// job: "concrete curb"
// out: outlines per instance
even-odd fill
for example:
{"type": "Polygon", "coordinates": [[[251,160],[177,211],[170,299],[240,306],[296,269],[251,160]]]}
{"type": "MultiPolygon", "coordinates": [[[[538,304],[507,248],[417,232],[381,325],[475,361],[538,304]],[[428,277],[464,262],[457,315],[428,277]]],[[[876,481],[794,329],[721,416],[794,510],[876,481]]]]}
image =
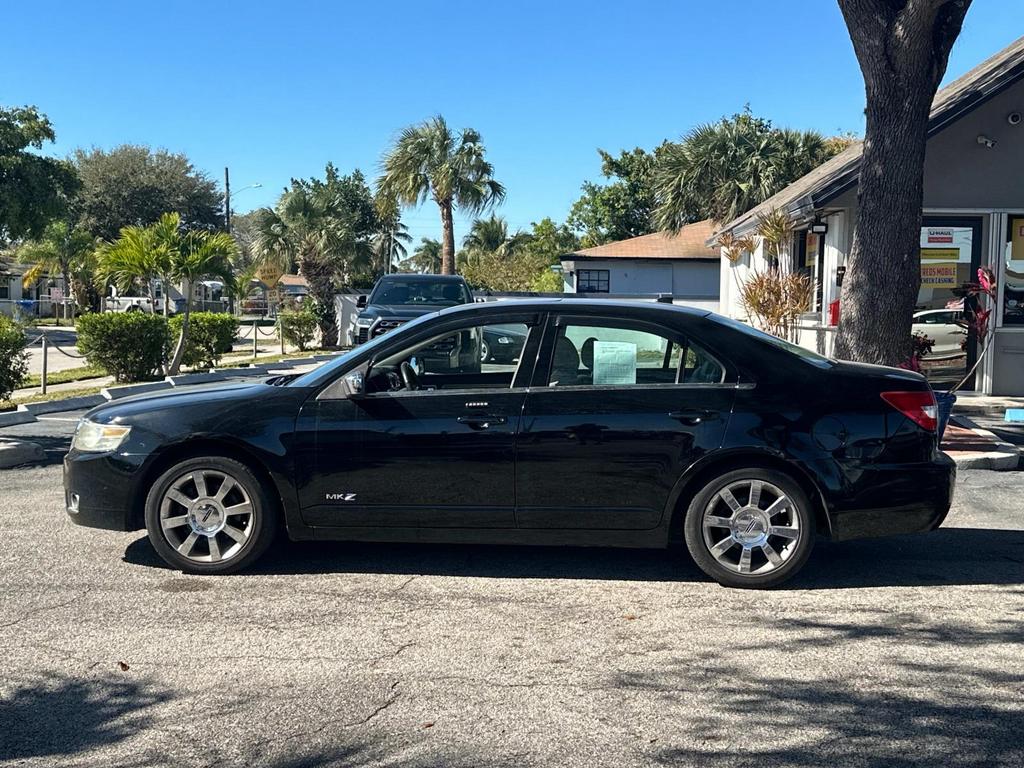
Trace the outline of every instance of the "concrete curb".
{"type": "Polygon", "coordinates": [[[954,414],[953,418],[962,426],[972,431],[995,444],[997,450],[984,452],[953,454],[949,454],[955,461],[958,469],[962,470],[979,469],[1002,471],[1011,471],[1019,468],[1021,457],[1021,451],[1014,445],[1004,442],[992,432],[979,426],[961,413],[954,414]]]}
{"type": "Polygon", "coordinates": [[[101,390],[101,394],[108,400],[114,400],[133,395],[140,394],[169,389],[173,386],[170,382],[164,381],[159,381],[115,387],[105,388],[101,390]]]}
{"type": "Polygon", "coordinates": [[[7,468],[43,460],[45,457],[45,453],[41,446],[33,442],[18,440],[0,441],[0,468],[7,468]]]}
{"type": "Polygon", "coordinates": [[[298,358],[283,360],[267,364],[268,368],[275,369],[288,369],[301,366],[314,364],[318,362],[315,357],[309,357],[307,358],[298,358]]]}
{"type": "Polygon", "coordinates": [[[32,414],[35,415],[90,408],[104,403],[108,400],[101,394],[68,398],[63,400],[45,401],[25,404],[23,407],[32,414]]]}
{"type": "Polygon", "coordinates": [[[262,377],[267,375],[267,368],[261,365],[256,366],[226,368],[220,369],[214,369],[214,372],[226,378],[262,377]]]}
{"type": "Polygon", "coordinates": [[[219,373],[211,372],[206,373],[186,374],[171,376],[167,376],[164,380],[174,387],[221,382],[225,381],[226,377],[219,373]]]}
{"type": "Polygon", "coordinates": [[[0,427],[14,426],[28,423],[32,423],[36,421],[35,415],[28,410],[25,405],[20,405],[13,411],[9,411],[0,413],[0,427]]]}

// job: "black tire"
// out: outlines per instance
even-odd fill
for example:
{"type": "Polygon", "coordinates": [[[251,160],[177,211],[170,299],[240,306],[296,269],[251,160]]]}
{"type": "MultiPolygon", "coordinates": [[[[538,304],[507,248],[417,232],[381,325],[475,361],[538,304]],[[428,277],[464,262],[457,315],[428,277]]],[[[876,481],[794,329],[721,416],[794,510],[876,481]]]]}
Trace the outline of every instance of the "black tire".
{"type": "Polygon", "coordinates": [[[274,494],[245,464],[230,458],[207,456],[186,459],[169,468],[151,486],[145,502],[145,522],[150,541],[161,558],[172,567],[191,574],[229,574],[245,569],[262,556],[271,544],[278,530],[279,510],[274,494]],[[202,475],[204,492],[200,494],[198,483],[192,482],[197,508],[204,498],[213,504],[216,494],[207,488],[207,480],[214,480],[218,494],[229,477],[237,486],[227,490],[219,511],[207,512],[213,519],[212,530],[221,519],[221,528],[210,533],[196,534],[192,523],[198,524],[198,512],[189,512],[182,502],[166,497],[169,491],[187,476],[202,475]],[[195,534],[190,553],[198,547],[198,553],[190,557],[181,553],[171,542],[184,546],[189,534],[195,534]],[[179,520],[183,517],[189,520],[174,527],[164,526],[163,519],[179,520]],[[224,511],[247,507],[251,506],[251,513],[224,511]],[[197,560],[204,549],[209,562],[197,560]],[[244,534],[244,541],[240,542],[234,537],[244,534]],[[214,562],[214,548],[219,560],[214,562]]]}
{"type": "Polygon", "coordinates": [[[688,551],[699,568],[720,585],[742,588],[769,588],[778,586],[794,576],[805,564],[814,546],[815,534],[815,519],[810,500],[797,482],[783,472],[759,468],[749,468],[730,471],[708,482],[695,496],[689,505],[684,522],[684,535],[688,551]],[[778,512],[770,513],[774,501],[779,501],[778,512]],[[728,519],[729,526],[714,524],[728,519]],[[758,487],[757,498],[753,500],[755,483],[758,487]],[[743,496],[743,488],[747,487],[747,497],[743,496]],[[716,556],[712,549],[722,549],[716,556]],[[747,571],[742,573],[745,558],[747,571]],[[771,535],[772,530],[784,535],[771,535]],[[779,493],[787,498],[781,501],[779,493]]]}

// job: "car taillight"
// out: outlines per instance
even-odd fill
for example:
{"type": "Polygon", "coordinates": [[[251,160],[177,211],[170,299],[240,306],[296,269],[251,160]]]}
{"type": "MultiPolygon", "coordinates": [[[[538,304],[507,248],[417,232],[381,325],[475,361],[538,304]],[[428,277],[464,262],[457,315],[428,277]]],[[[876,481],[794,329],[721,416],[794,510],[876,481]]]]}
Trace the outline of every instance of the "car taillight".
{"type": "Polygon", "coordinates": [[[933,432],[937,430],[937,405],[933,392],[928,389],[923,391],[893,391],[881,393],[881,398],[887,403],[925,429],[933,432]]]}

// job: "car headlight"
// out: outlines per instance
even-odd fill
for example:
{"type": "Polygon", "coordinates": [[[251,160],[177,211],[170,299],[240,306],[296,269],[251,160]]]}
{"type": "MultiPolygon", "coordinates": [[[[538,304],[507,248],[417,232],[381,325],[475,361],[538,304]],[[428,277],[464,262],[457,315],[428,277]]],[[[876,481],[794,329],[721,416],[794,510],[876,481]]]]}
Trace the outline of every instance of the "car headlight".
{"type": "Polygon", "coordinates": [[[72,448],[82,451],[101,452],[114,450],[124,442],[130,431],[131,427],[107,424],[98,424],[82,418],[79,423],[72,441],[72,448]]]}
{"type": "Polygon", "coordinates": [[[359,318],[357,317],[355,321],[355,326],[362,328],[369,328],[373,324],[374,320],[371,318],[359,318]]]}
{"type": "Polygon", "coordinates": [[[512,344],[512,339],[506,336],[498,337],[497,342],[502,345],[512,344]]]}

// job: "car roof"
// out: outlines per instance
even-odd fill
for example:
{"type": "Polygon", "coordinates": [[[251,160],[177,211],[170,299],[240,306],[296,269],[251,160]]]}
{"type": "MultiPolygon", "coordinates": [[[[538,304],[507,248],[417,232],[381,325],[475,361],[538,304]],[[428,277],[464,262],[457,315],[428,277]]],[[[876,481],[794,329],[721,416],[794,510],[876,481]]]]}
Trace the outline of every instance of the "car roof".
{"type": "Polygon", "coordinates": [[[425,281],[434,282],[465,282],[464,278],[460,275],[445,275],[429,274],[407,273],[396,273],[385,275],[380,278],[381,281],[398,280],[417,282],[425,281]]]}
{"type": "Polygon", "coordinates": [[[480,302],[447,308],[440,312],[445,315],[464,312],[474,312],[495,313],[529,311],[548,311],[594,313],[608,313],[614,316],[630,317],[639,314],[660,313],[682,315],[694,318],[705,317],[712,314],[709,310],[649,301],[611,299],[567,298],[514,298],[480,302]]]}

